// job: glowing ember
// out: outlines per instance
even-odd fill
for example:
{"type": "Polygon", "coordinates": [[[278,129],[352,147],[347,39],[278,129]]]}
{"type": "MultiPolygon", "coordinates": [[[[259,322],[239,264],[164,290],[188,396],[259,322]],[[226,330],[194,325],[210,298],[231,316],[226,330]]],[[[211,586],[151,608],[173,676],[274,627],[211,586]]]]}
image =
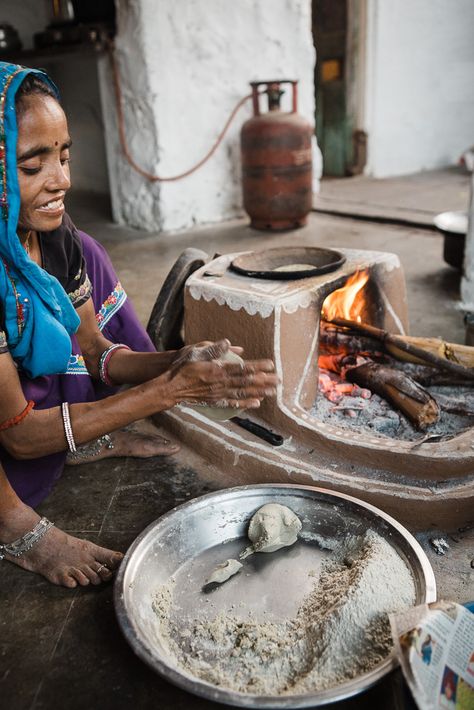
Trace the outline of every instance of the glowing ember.
{"type": "Polygon", "coordinates": [[[322,309],[322,314],[325,319],[330,321],[335,318],[341,318],[358,322],[362,320],[361,315],[365,306],[365,299],[362,290],[369,278],[369,274],[367,270],[358,271],[350,277],[348,279],[343,287],[334,291],[325,299],[322,309]]]}
{"type": "Polygon", "coordinates": [[[371,391],[367,389],[359,387],[358,385],[347,382],[342,382],[331,376],[328,372],[320,371],[319,374],[319,389],[330,402],[337,404],[343,400],[344,396],[358,397],[364,400],[370,399],[372,395],[371,391]]]}

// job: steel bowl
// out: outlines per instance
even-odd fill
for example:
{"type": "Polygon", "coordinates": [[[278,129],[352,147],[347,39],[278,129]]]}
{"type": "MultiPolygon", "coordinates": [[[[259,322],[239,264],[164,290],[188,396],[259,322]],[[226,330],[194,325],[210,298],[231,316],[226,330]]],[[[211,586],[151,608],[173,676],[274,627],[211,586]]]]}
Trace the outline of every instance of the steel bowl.
{"type": "Polygon", "coordinates": [[[466,235],[468,228],[468,213],[464,211],[453,211],[437,214],[433,220],[435,227],[443,234],[444,238],[443,257],[445,262],[457,269],[462,269],[463,265],[466,235]]]}
{"type": "Polygon", "coordinates": [[[417,604],[436,600],[436,586],[433,572],[425,553],[411,534],[394,519],[375,507],[355,498],[328,490],[306,486],[269,484],[231,488],[199,497],[170,511],[145,529],[128,549],[116,579],[114,598],[118,624],[135,653],[154,670],[170,682],[201,697],[234,706],[256,708],[304,708],[320,706],[357,695],[376,683],[396,667],[397,659],[392,655],[369,672],[334,687],[301,695],[287,696],[267,696],[246,694],[214,686],[191,675],[179,667],[160,634],[158,620],[152,608],[152,599],[155,592],[172,577],[176,580],[175,588],[180,590],[179,605],[184,617],[189,611],[194,616],[207,612],[202,585],[207,573],[228,557],[235,557],[246,544],[248,523],[255,511],[266,503],[277,502],[290,507],[303,521],[303,540],[292,547],[267,555],[253,555],[253,574],[239,575],[220,587],[214,597],[212,617],[221,610],[239,606],[244,596],[246,613],[251,609],[256,616],[264,608],[283,619],[293,615],[307,590],[303,589],[309,570],[325,555],[320,546],[307,540],[339,538],[347,534],[362,534],[370,528],[380,534],[406,562],[414,579],[417,604]],[[297,583],[285,586],[285,595],[274,593],[282,572],[285,579],[294,579],[297,583]],[[274,573],[279,568],[280,577],[274,573]]]}

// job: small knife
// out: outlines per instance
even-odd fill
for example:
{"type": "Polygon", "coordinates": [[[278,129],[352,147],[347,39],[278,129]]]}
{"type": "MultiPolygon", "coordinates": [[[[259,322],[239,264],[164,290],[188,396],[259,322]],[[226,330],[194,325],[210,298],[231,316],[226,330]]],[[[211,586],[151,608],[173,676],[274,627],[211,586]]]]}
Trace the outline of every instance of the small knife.
{"type": "Polygon", "coordinates": [[[284,438],[280,435],[273,432],[267,428],[250,420],[235,416],[232,421],[251,433],[273,446],[281,446],[284,442],[284,438]]]}

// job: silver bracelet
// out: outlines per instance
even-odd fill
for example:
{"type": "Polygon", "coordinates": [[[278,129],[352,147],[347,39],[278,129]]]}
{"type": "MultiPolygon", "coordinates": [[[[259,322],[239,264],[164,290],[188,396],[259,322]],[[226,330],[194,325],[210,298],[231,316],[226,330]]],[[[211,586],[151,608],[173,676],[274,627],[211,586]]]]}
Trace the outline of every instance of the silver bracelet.
{"type": "Polygon", "coordinates": [[[114,386],[114,384],[111,380],[108,373],[108,366],[112,355],[116,350],[121,349],[125,349],[130,350],[130,347],[124,344],[120,343],[115,343],[110,346],[104,351],[100,357],[99,362],[99,377],[103,384],[110,386],[114,386]]]}
{"type": "Polygon", "coordinates": [[[5,554],[18,558],[32,548],[54,524],[44,517],[43,516],[33,529],[20,538],[8,544],[0,544],[0,560],[4,559],[5,554]]]}
{"type": "Polygon", "coordinates": [[[73,433],[70,416],[69,409],[69,402],[63,402],[61,406],[63,422],[64,429],[65,435],[69,450],[71,453],[75,453],[77,449],[74,438],[73,433]]]}

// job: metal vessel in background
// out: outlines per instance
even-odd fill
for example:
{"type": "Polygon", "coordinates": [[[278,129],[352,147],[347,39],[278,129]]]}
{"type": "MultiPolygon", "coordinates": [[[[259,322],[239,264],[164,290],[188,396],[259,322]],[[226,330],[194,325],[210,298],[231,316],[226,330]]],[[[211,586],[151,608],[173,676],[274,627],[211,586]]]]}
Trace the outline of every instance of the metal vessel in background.
{"type": "Polygon", "coordinates": [[[270,81],[251,82],[254,116],[244,123],[241,132],[241,151],[244,206],[251,219],[251,227],[264,230],[285,230],[303,226],[312,207],[312,144],[313,128],[302,116],[297,114],[297,80],[276,80],[270,81]],[[281,84],[292,84],[292,111],[284,112],[280,109],[281,84]],[[259,88],[263,85],[267,86],[264,92],[268,98],[268,113],[260,113],[259,88]]]}
{"type": "Polygon", "coordinates": [[[69,47],[73,45],[88,45],[93,47],[97,50],[103,49],[115,34],[115,9],[114,0],[63,0],[47,0],[45,4],[50,22],[44,30],[34,34],[34,45],[36,49],[45,50],[54,47],[69,47]]]}
{"type": "Polygon", "coordinates": [[[0,22],[0,56],[6,55],[12,52],[20,51],[22,48],[22,43],[17,30],[12,25],[5,22],[0,22]]]}
{"type": "Polygon", "coordinates": [[[435,226],[444,236],[444,243],[443,256],[445,262],[457,269],[462,270],[463,266],[466,236],[468,229],[468,215],[467,211],[451,211],[441,213],[435,216],[433,222],[435,226]]]}

